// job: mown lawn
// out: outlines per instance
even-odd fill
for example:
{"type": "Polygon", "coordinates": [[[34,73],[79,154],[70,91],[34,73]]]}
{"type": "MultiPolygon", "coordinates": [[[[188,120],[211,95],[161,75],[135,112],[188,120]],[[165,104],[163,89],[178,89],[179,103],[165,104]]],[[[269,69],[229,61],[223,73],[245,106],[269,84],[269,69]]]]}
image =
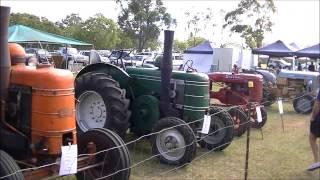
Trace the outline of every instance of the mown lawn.
{"type": "MultiPolygon", "coordinates": [[[[250,145],[250,155],[248,179],[292,179],[296,180],[307,179],[320,179],[320,170],[309,172],[304,171],[312,162],[312,157],[308,142],[308,127],[309,115],[299,115],[294,112],[290,104],[285,104],[284,109],[285,113],[283,117],[284,118],[285,132],[282,131],[281,122],[276,103],[272,107],[268,108],[268,121],[266,125],[263,129],[263,139],[260,131],[255,129],[251,130],[250,145]]],[[[230,146],[222,152],[209,152],[204,149],[198,148],[197,155],[197,159],[187,166],[174,170],[175,167],[161,164],[157,158],[153,158],[134,167],[131,171],[131,180],[165,179],[176,180],[187,180],[192,179],[196,180],[223,179],[244,179],[245,155],[246,139],[245,134],[243,137],[235,138],[230,146]]],[[[130,148],[131,156],[133,161],[132,165],[151,156],[151,149],[147,140],[133,144],[130,148]]]]}

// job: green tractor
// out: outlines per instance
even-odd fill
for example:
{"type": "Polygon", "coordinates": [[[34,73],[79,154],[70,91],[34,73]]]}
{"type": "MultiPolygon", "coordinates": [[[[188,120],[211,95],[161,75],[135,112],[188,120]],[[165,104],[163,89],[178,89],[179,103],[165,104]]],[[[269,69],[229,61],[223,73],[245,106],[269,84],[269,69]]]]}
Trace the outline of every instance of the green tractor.
{"type": "Polygon", "coordinates": [[[165,31],[164,55],[161,63],[154,68],[124,67],[126,66],[119,67],[111,64],[99,63],[89,65],[80,71],[77,75],[75,85],[77,121],[78,128],[81,133],[93,128],[105,128],[113,130],[122,136],[126,133],[128,129],[132,132],[140,136],[150,133],[154,133],[150,139],[151,141],[153,153],[159,155],[160,161],[169,164],[180,165],[191,161],[195,156],[197,142],[202,146],[212,150],[219,151],[225,149],[231,142],[233,138],[233,121],[227,112],[216,113],[222,110],[216,107],[209,107],[209,80],[207,75],[193,72],[176,71],[172,71],[172,62],[171,57],[172,51],[173,31],[165,31]],[[217,113],[211,117],[210,129],[208,134],[202,134],[201,131],[204,115],[217,113]]]}

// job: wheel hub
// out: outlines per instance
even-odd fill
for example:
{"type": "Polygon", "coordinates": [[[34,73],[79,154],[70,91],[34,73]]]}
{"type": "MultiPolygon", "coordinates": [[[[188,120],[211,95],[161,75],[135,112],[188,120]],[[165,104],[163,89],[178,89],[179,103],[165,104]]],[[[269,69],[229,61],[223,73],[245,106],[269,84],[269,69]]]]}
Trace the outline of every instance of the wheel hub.
{"type": "Polygon", "coordinates": [[[168,136],[167,138],[166,136],[165,142],[165,146],[168,147],[166,148],[170,150],[175,149],[178,147],[178,142],[176,138],[172,136],[168,136]]]}
{"type": "Polygon", "coordinates": [[[226,129],[223,129],[225,126],[223,122],[220,118],[216,117],[213,116],[211,122],[209,133],[203,140],[209,144],[215,144],[225,137],[226,133],[226,129]]]}
{"type": "Polygon", "coordinates": [[[297,102],[299,108],[303,111],[304,111],[308,110],[311,106],[311,102],[308,100],[304,98],[302,98],[298,100],[298,104],[297,102]]]}
{"type": "Polygon", "coordinates": [[[156,142],[157,148],[160,154],[167,159],[171,161],[179,160],[184,155],[186,148],[186,144],[183,136],[178,130],[174,129],[169,129],[171,130],[167,130],[158,134],[156,138],[156,142]]]}
{"type": "Polygon", "coordinates": [[[79,101],[76,106],[77,112],[77,118],[78,125],[82,131],[86,131],[89,129],[96,128],[100,128],[104,127],[106,121],[107,115],[107,113],[105,103],[102,97],[97,93],[93,91],[87,91],[83,93],[82,93],[78,99],[79,101]]]}

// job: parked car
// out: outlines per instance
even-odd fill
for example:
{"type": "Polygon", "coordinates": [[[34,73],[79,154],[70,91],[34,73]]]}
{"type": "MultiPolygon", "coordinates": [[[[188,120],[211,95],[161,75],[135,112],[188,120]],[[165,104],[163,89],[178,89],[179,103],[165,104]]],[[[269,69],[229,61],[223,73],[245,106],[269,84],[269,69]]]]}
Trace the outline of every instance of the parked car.
{"type": "Polygon", "coordinates": [[[65,62],[73,61],[77,63],[82,63],[83,65],[87,65],[89,62],[89,57],[79,54],[77,49],[76,48],[66,47],[68,48],[64,47],[60,47],[58,51],[60,54],[61,55],[64,57],[63,60],[64,61],[63,64],[67,63],[65,62]]]}
{"type": "MultiPolygon", "coordinates": [[[[79,50],[79,54],[87,57],[90,59],[90,55],[91,51],[89,50],[82,51],[84,50],[80,51],[79,50]]],[[[108,57],[105,57],[100,54],[99,51],[97,51],[99,56],[101,60],[101,62],[109,62],[109,61],[108,57]]]]}
{"type": "Polygon", "coordinates": [[[39,63],[45,62],[46,61],[50,61],[52,58],[51,54],[45,49],[35,48],[26,48],[26,59],[28,59],[32,57],[36,57],[37,58],[39,63]]]}
{"type": "Polygon", "coordinates": [[[131,59],[135,64],[137,66],[142,66],[142,65],[146,59],[146,57],[142,55],[133,55],[135,56],[131,57],[131,59]]]}
{"type": "MultiPolygon", "coordinates": [[[[180,67],[183,63],[183,59],[181,54],[177,53],[172,53],[172,61],[173,69],[175,70],[179,70],[180,67]]],[[[162,59],[163,57],[163,55],[160,55],[156,56],[154,60],[153,61],[153,62],[146,61],[149,63],[153,63],[162,59]]]]}
{"type": "Polygon", "coordinates": [[[276,69],[274,68],[278,67],[282,69],[286,69],[290,70],[292,65],[290,64],[292,63],[289,63],[282,59],[270,59],[268,65],[269,68],[276,69]]]}
{"type": "Polygon", "coordinates": [[[132,55],[130,50],[116,50],[112,51],[110,56],[109,57],[110,63],[112,64],[119,65],[121,63],[120,59],[122,59],[122,62],[127,66],[135,66],[135,64],[132,60],[133,55],[132,55]]]}
{"type": "Polygon", "coordinates": [[[140,52],[142,53],[138,53],[135,55],[143,56],[143,58],[147,60],[151,60],[154,59],[155,55],[153,52],[140,52]]]}

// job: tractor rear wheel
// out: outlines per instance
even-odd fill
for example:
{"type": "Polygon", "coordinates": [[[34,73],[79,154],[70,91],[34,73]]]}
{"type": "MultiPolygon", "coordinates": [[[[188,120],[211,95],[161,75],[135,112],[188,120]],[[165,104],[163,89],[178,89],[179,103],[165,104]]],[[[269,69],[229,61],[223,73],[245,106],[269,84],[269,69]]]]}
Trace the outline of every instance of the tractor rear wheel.
{"type": "Polygon", "coordinates": [[[257,115],[256,111],[254,112],[252,117],[254,120],[255,121],[251,121],[251,127],[259,129],[263,127],[266,124],[267,120],[267,112],[265,108],[264,107],[260,107],[262,118],[262,122],[258,122],[257,119],[257,115]]]}
{"type": "Polygon", "coordinates": [[[243,135],[245,133],[248,128],[249,124],[249,119],[247,115],[239,108],[232,108],[228,110],[228,112],[232,118],[233,119],[234,129],[234,135],[239,137],[243,135]]]}
{"type": "Polygon", "coordinates": [[[110,129],[118,133],[120,136],[124,136],[129,126],[129,118],[131,113],[128,109],[129,105],[129,101],[126,97],[126,92],[120,88],[118,83],[111,77],[106,74],[102,73],[86,73],[77,78],[75,84],[75,93],[77,101],[76,106],[76,117],[78,130],[81,133],[93,128],[105,128],[110,129]]]}
{"type": "Polygon", "coordinates": [[[131,161],[129,152],[125,144],[121,138],[115,133],[107,129],[100,128],[96,129],[92,129],[83,133],[78,136],[78,153],[81,157],[81,154],[89,154],[98,153],[93,156],[89,157],[87,164],[88,166],[93,165],[99,165],[77,173],[77,179],[95,179],[105,177],[104,179],[119,180],[128,180],[130,175],[130,169],[131,161]]]}
{"type": "Polygon", "coordinates": [[[219,151],[221,151],[231,144],[234,134],[233,135],[234,127],[232,118],[226,110],[220,107],[210,107],[210,109],[209,113],[211,117],[210,129],[208,134],[201,134],[199,143],[202,148],[206,148],[210,150],[219,151]]]}
{"type": "Polygon", "coordinates": [[[196,139],[195,135],[193,131],[188,124],[187,124],[182,120],[178,118],[172,117],[167,117],[159,120],[154,126],[153,131],[154,135],[151,137],[152,151],[154,155],[158,155],[162,163],[174,165],[182,165],[191,162],[194,158],[196,154],[196,139]]]}
{"type": "Polygon", "coordinates": [[[270,106],[274,103],[274,99],[273,101],[271,97],[270,97],[271,95],[267,86],[265,84],[263,87],[263,93],[262,104],[265,106],[270,106]]]}
{"type": "Polygon", "coordinates": [[[24,179],[24,178],[21,172],[19,172],[20,168],[19,167],[15,161],[10,155],[5,152],[1,150],[0,151],[0,180],[3,177],[11,174],[13,175],[4,178],[2,179],[10,180],[20,180],[24,179]],[[16,174],[12,174],[13,172],[14,173],[16,174]]]}
{"type": "Polygon", "coordinates": [[[312,112],[312,110],[314,102],[314,97],[308,94],[304,94],[303,93],[296,95],[296,96],[293,101],[293,105],[294,109],[297,113],[306,114],[308,114],[312,112]]]}

